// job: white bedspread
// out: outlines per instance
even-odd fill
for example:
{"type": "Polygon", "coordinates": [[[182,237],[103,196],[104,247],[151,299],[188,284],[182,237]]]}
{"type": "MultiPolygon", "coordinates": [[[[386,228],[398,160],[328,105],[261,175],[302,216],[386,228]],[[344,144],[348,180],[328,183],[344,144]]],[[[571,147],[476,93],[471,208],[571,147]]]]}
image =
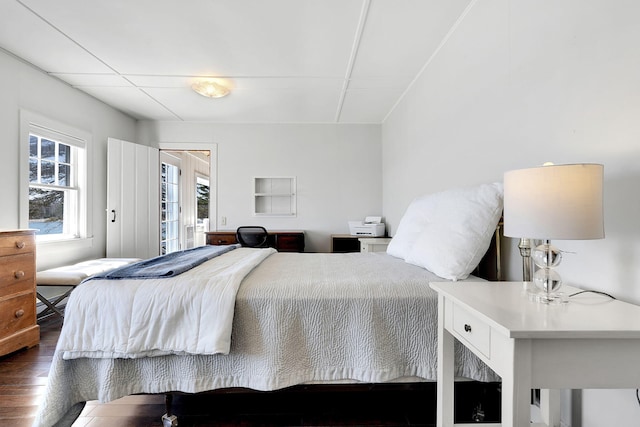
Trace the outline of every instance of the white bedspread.
{"type": "Polygon", "coordinates": [[[242,279],[263,260],[277,251],[271,248],[265,249],[240,248],[209,261],[173,278],[107,280],[96,280],[85,282],[72,293],[66,309],[65,325],[58,341],[57,350],[63,353],[63,359],[90,358],[136,358],[175,354],[228,354],[236,295],[242,279]]]}
{"type": "MultiPolygon", "coordinates": [[[[437,364],[437,295],[427,284],[442,279],[427,271],[385,254],[368,253],[336,254],[277,253],[268,257],[245,277],[237,293],[230,354],[198,355],[177,354],[133,359],[87,358],[64,360],[60,348],[54,356],[47,390],[35,426],[50,426],[67,416],[59,425],[68,425],[84,401],[97,399],[104,402],[135,393],[161,393],[169,391],[198,392],[222,388],[243,387],[259,390],[274,390],[297,384],[325,382],[389,382],[409,377],[424,381],[435,381],[437,364]]],[[[456,376],[494,382],[498,377],[463,346],[457,346],[456,376]]],[[[174,320],[167,317],[160,327],[171,328],[174,320]]]]}

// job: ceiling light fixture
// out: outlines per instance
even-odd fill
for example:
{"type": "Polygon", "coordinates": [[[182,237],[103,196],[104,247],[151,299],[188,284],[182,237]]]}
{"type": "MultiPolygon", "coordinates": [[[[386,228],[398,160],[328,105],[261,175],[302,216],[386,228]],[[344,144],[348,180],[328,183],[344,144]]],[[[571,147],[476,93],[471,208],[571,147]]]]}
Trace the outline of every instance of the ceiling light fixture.
{"type": "Polygon", "coordinates": [[[212,80],[208,79],[206,80],[200,80],[193,83],[191,87],[194,91],[203,96],[211,98],[220,98],[225,96],[229,94],[230,90],[226,87],[212,80]]]}

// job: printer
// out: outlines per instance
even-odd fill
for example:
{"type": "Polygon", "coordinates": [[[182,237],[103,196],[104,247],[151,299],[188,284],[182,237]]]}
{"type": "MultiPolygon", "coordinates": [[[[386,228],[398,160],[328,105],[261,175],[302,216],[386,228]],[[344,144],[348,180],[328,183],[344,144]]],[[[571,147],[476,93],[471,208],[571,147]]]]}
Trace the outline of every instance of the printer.
{"type": "Polygon", "coordinates": [[[383,237],[385,234],[385,224],[381,222],[382,217],[378,216],[367,216],[364,221],[348,221],[349,227],[350,235],[358,236],[379,237],[383,237]]]}

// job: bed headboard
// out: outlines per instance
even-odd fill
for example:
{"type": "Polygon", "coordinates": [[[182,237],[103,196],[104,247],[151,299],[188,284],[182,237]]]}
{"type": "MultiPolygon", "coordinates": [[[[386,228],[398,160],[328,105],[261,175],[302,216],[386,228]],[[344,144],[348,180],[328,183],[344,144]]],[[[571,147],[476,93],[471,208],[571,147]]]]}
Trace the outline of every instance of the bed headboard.
{"type": "Polygon", "coordinates": [[[503,222],[501,218],[497,225],[489,248],[477,267],[472,274],[481,278],[492,281],[499,281],[503,280],[502,269],[502,262],[501,249],[502,251],[501,239],[503,235],[503,222]]]}

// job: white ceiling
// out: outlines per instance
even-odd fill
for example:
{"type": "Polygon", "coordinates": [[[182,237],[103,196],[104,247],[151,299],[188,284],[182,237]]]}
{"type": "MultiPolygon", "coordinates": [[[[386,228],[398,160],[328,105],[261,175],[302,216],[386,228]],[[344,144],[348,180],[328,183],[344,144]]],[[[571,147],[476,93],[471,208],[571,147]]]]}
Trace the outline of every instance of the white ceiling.
{"type": "Polygon", "coordinates": [[[239,123],[381,123],[434,53],[469,5],[471,0],[43,0],[0,0],[0,47],[96,98],[138,119],[200,121],[239,123]],[[189,87],[197,76],[219,77],[233,89],[226,98],[209,99],[195,93],[189,87]]]}

